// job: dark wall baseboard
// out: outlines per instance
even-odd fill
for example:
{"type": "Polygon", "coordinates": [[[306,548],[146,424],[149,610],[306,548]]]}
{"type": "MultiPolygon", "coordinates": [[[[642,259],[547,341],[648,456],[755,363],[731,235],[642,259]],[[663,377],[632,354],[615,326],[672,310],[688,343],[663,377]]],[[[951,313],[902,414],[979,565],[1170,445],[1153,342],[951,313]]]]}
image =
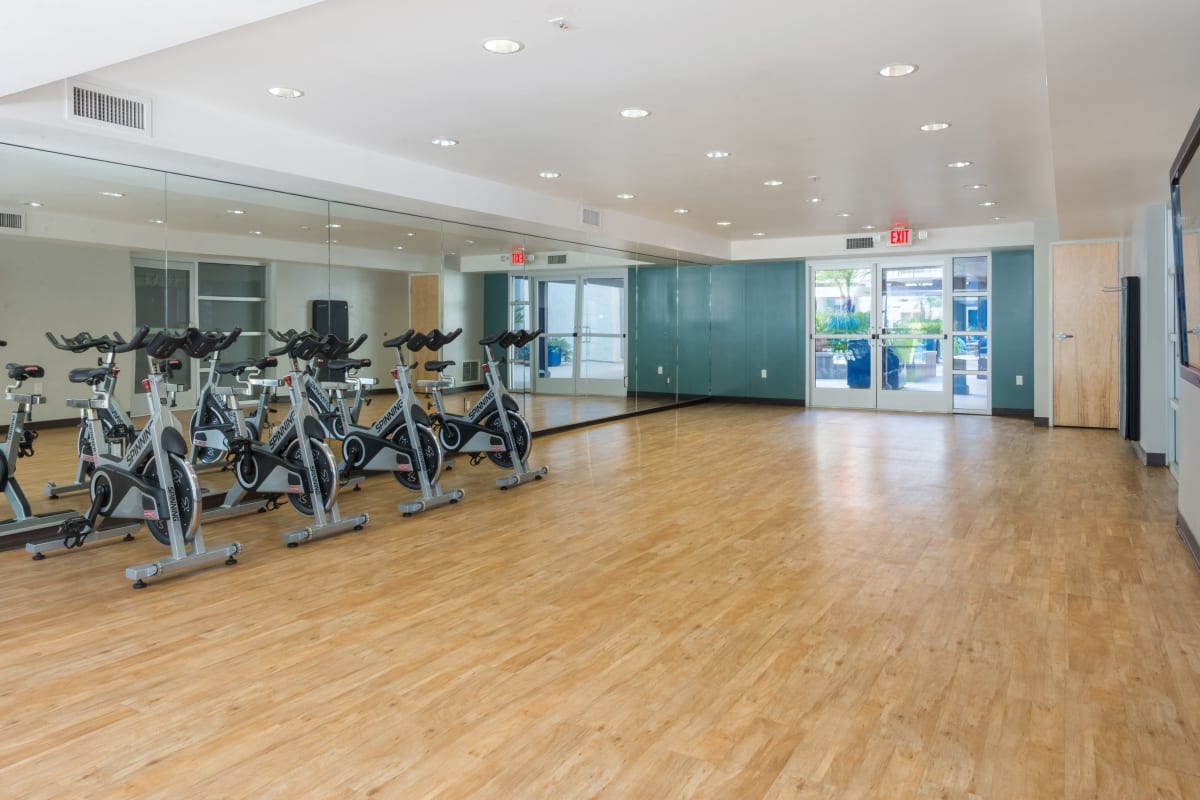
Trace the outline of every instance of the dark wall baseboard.
{"type": "Polygon", "coordinates": [[[1033,420],[1035,427],[1049,427],[1049,417],[1039,417],[1035,416],[1033,420]]]}
{"type": "Polygon", "coordinates": [[[736,396],[712,396],[711,399],[717,402],[722,402],[757,405],[787,405],[791,406],[804,407],[806,404],[804,399],[786,398],[763,398],[736,396]]]}
{"type": "Polygon", "coordinates": [[[673,411],[682,408],[708,402],[710,398],[704,397],[680,400],[680,402],[636,410],[615,415],[601,417],[532,431],[532,435],[536,437],[561,433],[578,429],[665,411],[673,411]]]}
{"type": "Polygon", "coordinates": [[[1138,441],[1132,441],[1131,445],[1135,453],[1139,460],[1143,465],[1157,467],[1166,466],[1166,457],[1165,453],[1147,452],[1138,441]]]}
{"type": "Polygon", "coordinates": [[[992,408],[992,416],[1016,418],[1034,419],[1034,414],[1033,409],[1009,408],[992,408]]]}
{"type": "Polygon", "coordinates": [[[1191,530],[1186,521],[1181,515],[1177,513],[1176,529],[1183,540],[1198,568],[1200,568],[1200,542],[1198,542],[1195,535],[1191,530]]]}

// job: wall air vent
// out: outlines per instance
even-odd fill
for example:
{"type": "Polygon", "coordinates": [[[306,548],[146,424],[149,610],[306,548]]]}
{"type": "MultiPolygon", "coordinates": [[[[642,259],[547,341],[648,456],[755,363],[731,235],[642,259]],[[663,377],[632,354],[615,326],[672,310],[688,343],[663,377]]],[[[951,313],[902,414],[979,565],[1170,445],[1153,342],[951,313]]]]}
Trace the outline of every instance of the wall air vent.
{"type": "Polygon", "coordinates": [[[547,264],[552,265],[565,265],[568,259],[567,254],[551,254],[547,256],[547,264]]]}
{"type": "Polygon", "coordinates": [[[600,211],[584,207],[581,210],[581,220],[582,224],[598,227],[601,227],[601,215],[600,211]]]}
{"type": "Polygon", "coordinates": [[[469,384],[479,382],[480,376],[480,361],[462,361],[462,384],[469,384]]]}
{"type": "Polygon", "coordinates": [[[151,132],[150,118],[151,106],[148,99],[118,93],[105,89],[71,81],[67,85],[67,117],[71,121],[150,136],[151,132]]]}
{"type": "Polygon", "coordinates": [[[25,224],[24,215],[18,212],[0,211],[0,231],[9,232],[25,232],[25,224]]]}
{"type": "Polygon", "coordinates": [[[859,237],[848,237],[846,240],[846,250],[869,249],[875,247],[875,238],[872,236],[863,236],[859,237]]]}

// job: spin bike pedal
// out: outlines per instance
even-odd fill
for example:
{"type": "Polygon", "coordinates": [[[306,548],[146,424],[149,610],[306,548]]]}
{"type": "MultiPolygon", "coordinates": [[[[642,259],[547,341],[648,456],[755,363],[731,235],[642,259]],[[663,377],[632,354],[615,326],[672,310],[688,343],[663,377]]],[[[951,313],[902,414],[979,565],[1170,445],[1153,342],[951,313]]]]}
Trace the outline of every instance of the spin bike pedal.
{"type": "Polygon", "coordinates": [[[109,428],[105,436],[107,443],[121,443],[125,442],[129,439],[132,432],[128,426],[123,424],[117,424],[109,428]]]}
{"type": "Polygon", "coordinates": [[[242,457],[248,457],[251,452],[251,440],[246,437],[229,437],[226,441],[228,448],[228,454],[235,460],[242,457]]]}

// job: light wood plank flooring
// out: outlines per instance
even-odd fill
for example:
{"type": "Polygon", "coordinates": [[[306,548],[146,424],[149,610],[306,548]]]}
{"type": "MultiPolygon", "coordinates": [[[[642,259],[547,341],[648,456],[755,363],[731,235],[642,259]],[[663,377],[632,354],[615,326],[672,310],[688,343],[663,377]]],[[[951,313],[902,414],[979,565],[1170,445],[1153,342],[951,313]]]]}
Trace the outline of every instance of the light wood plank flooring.
{"type": "MultiPolygon", "coordinates": [[[[207,527],[211,543],[239,538],[247,549],[239,562],[130,589],[122,570],[164,552],[148,535],[30,562],[23,552],[0,553],[0,796],[7,798],[964,798],[1200,798],[1200,577],[1173,528],[1176,487],[1165,469],[1143,469],[1112,431],[1034,429],[1028,421],[707,404],[537,439],[533,461],[553,466],[548,480],[505,493],[491,488],[496,468],[461,466],[444,480],[469,492],[460,505],[401,520],[394,510],[404,491],[386,476],[343,498],[343,509],[371,511],[368,529],[288,550],[277,536],[298,518],[289,508],[207,527]]],[[[19,464],[30,491],[67,470],[51,458],[59,432],[44,433],[37,457],[19,464]]]]}

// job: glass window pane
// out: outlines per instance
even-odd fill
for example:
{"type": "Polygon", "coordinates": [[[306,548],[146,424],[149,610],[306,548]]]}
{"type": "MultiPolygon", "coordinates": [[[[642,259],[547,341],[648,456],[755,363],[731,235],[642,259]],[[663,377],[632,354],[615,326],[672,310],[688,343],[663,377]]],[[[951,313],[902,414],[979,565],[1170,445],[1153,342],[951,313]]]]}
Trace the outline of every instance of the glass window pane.
{"type": "Polygon", "coordinates": [[[573,333],[575,324],[575,304],[576,282],[573,278],[569,280],[549,280],[539,281],[539,320],[538,327],[542,327],[549,333],[573,333]]]}
{"type": "Polygon", "coordinates": [[[870,328],[872,287],[872,270],[865,269],[824,269],[815,271],[813,292],[814,332],[820,334],[847,334],[868,333],[870,328]]]}
{"type": "Polygon", "coordinates": [[[987,273],[988,260],[986,256],[976,256],[972,257],[956,257],[953,261],[953,291],[984,291],[988,290],[987,273]]]}
{"type": "Polygon", "coordinates": [[[953,386],[953,409],[958,410],[986,410],[988,403],[988,379],[986,375],[969,375],[957,374],[952,376],[953,386]]]}
{"type": "Polygon", "coordinates": [[[882,326],[885,332],[898,333],[941,334],[943,322],[943,267],[920,267],[916,268],[886,268],[881,271],[882,289],[882,326]]]}
{"type": "Polygon", "coordinates": [[[258,265],[219,264],[201,262],[198,269],[198,295],[203,296],[242,297],[266,297],[266,268],[258,265]]]}
{"type": "Polygon", "coordinates": [[[958,371],[988,371],[988,336],[956,335],[951,338],[953,349],[953,370],[958,371]]]}
{"type": "Polygon", "coordinates": [[[941,357],[941,340],[930,338],[901,339],[888,337],[884,348],[885,372],[882,385],[884,390],[901,391],[924,391],[939,392],[943,391],[944,364],[941,357]]]}
{"type": "Polygon", "coordinates": [[[814,344],[814,375],[816,387],[824,388],[869,388],[871,384],[871,351],[868,339],[815,339],[814,344]]]}
{"type": "Polygon", "coordinates": [[[617,335],[622,334],[626,315],[624,305],[624,278],[587,278],[584,283],[581,333],[586,336],[588,333],[617,335]]]}
{"type": "Polygon", "coordinates": [[[527,276],[512,276],[513,286],[513,300],[516,302],[529,302],[530,280],[527,276]]]}
{"type": "Polygon", "coordinates": [[[984,296],[955,296],[953,300],[953,331],[986,331],[988,327],[988,298],[984,296]]]}
{"type": "Polygon", "coordinates": [[[245,331],[256,331],[260,332],[265,330],[265,303],[258,302],[205,300],[198,301],[199,327],[204,330],[218,330],[227,332],[238,326],[245,331]]]}
{"type": "Polygon", "coordinates": [[[593,336],[580,339],[581,352],[580,377],[585,379],[623,381],[625,377],[625,365],[623,351],[623,340],[618,336],[607,337],[593,336]]]}

